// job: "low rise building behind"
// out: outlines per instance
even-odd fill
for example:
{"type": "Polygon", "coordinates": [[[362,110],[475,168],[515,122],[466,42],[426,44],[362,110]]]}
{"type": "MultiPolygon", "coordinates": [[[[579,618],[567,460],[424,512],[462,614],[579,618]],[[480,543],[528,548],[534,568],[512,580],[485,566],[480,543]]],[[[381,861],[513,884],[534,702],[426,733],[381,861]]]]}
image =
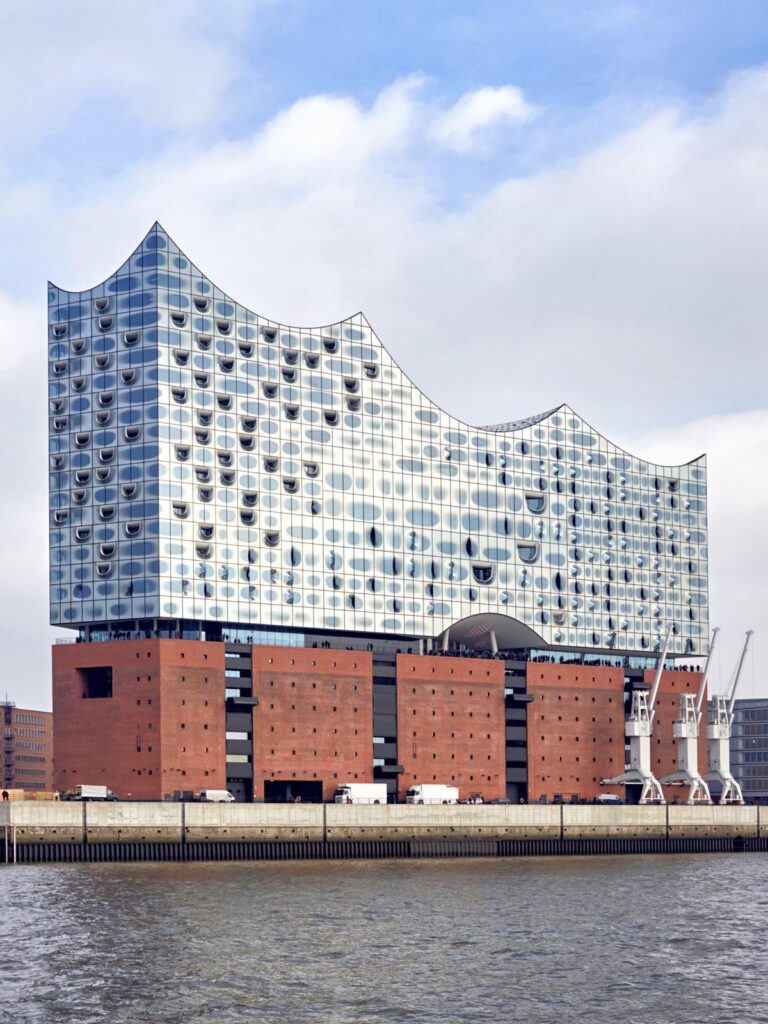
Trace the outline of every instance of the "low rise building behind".
{"type": "Polygon", "coordinates": [[[768,803],[768,698],[746,698],[735,701],[734,720],[730,746],[732,773],[741,786],[745,800],[749,803],[757,802],[768,803]]]}
{"type": "Polygon", "coordinates": [[[3,765],[2,786],[3,790],[21,790],[33,792],[49,792],[53,790],[53,715],[49,712],[19,708],[11,701],[0,702],[3,718],[3,765]]]}

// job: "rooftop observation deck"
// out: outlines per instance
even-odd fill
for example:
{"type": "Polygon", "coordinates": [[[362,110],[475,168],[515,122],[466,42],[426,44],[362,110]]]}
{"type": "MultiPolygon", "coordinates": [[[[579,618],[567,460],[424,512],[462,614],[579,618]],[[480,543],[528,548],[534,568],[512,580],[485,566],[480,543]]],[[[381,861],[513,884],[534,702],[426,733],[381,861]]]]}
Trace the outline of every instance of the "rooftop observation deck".
{"type": "MultiPolygon", "coordinates": [[[[551,652],[533,648],[518,648],[497,651],[477,650],[459,646],[444,649],[422,650],[420,642],[399,638],[388,639],[337,637],[303,638],[299,644],[295,634],[239,630],[233,633],[225,631],[212,636],[193,634],[187,632],[155,630],[119,630],[91,634],[90,638],[79,637],[60,637],[55,639],[55,645],[68,645],[85,643],[109,643],[156,639],[185,639],[244,646],[295,646],[318,649],[357,650],[395,654],[423,654],[430,657],[447,657],[480,660],[497,660],[525,663],[553,664],[567,666],[589,666],[641,670],[656,668],[657,656],[619,654],[611,656],[584,652],[551,652]]],[[[690,663],[679,664],[669,657],[664,667],[669,670],[692,672],[701,671],[701,666],[690,663]]]]}

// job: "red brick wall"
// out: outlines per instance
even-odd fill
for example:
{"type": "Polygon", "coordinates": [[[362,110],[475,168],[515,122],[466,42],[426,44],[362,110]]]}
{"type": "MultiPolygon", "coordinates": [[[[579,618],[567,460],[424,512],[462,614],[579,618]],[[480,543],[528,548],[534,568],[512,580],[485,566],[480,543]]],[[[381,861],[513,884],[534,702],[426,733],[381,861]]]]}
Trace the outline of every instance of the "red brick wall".
{"type": "Polygon", "coordinates": [[[183,790],[226,789],[224,670],[224,644],[168,640],[161,642],[161,724],[162,783],[163,795],[183,790]]]}
{"type": "Polygon", "coordinates": [[[372,656],[368,652],[254,646],[252,650],[253,694],[260,702],[253,712],[254,797],[263,798],[265,780],[302,780],[322,782],[324,799],[330,800],[339,784],[346,782],[373,782],[372,747],[372,656]]]}
{"type": "Polygon", "coordinates": [[[600,786],[600,779],[620,775],[624,770],[624,706],[623,699],[624,673],[622,668],[563,665],[531,662],[527,668],[527,691],[535,698],[528,706],[528,800],[534,802],[544,795],[550,801],[558,793],[567,801],[572,795],[591,800],[600,793],[615,793],[623,798],[623,787],[600,786]]]}
{"type": "Polygon", "coordinates": [[[442,784],[459,786],[461,800],[476,792],[488,800],[504,797],[506,792],[504,677],[504,661],[409,655],[398,655],[397,663],[398,760],[405,770],[399,779],[399,799],[404,799],[407,789],[414,784],[442,784]]]}
{"type": "MultiPolygon", "coordinates": [[[[673,724],[678,716],[680,695],[687,692],[696,694],[701,678],[701,672],[663,671],[656,701],[651,745],[652,771],[658,779],[678,770],[677,749],[673,734],[673,724]]],[[[699,772],[703,774],[707,769],[707,747],[705,731],[706,727],[707,705],[705,694],[698,745],[698,760],[699,772]]],[[[668,801],[676,799],[684,803],[688,796],[688,787],[666,786],[662,788],[668,801]]],[[[655,671],[647,669],[643,676],[649,684],[653,684],[655,671]]]]}
{"type": "Polygon", "coordinates": [[[183,789],[225,788],[224,733],[224,646],[219,644],[190,641],[156,639],[105,643],[57,645],[53,649],[53,715],[58,724],[54,737],[55,788],[71,791],[78,783],[107,785],[123,799],[161,799],[183,789]],[[108,666],[112,667],[112,698],[83,699],[84,686],[78,668],[108,666]]]}

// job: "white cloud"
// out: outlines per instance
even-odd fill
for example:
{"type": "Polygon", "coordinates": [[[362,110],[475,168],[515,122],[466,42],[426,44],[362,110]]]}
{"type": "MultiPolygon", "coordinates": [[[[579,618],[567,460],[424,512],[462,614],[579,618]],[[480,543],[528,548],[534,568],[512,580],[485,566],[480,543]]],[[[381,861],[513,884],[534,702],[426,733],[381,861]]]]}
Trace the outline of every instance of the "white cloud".
{"type": "Polygon", "coordinates": [[[495,88],[488,86],[463,94],[454,106],[436,119],[432,126],[432,137],[445,148],[461,153],[469,152],[479,145],[488,129],[503,123],[512,124],[522,124],[532,119],[536,113],[535,108],[527,103],[520,89],[510,85],[495,88]]]}
{"type": "Polygon", "coordinates": [[[351,98],[326,95],[314,96],[297,102],[274,118],[238,155],[235,161],[241,172],[236,178],[242,187],[254,187],[254,173],[265,187],[283,192],[287,189],[317,187],[319,174],[328,175],[333,182],[343,182],[369,170],[374,160],[404,151],[410,142],[420,116],[417,95],[423,84],[422,76],[413,75],[400,80],[381,92],[369,111],[351,98]]]}
{"type": "Polygon", "coordinates": [[[0,36],[0,128],[5,158],[49,136],[65,136],[48,159],[70,158],[89,120],[83,116],[87,109],[95,118],[93,129],[106,147],[118,145],[113,128],[133,120],[135,136],[156,129],[190,130],[222,115],[221,99],[244,66],[235,44],[245,11],[244,0],[229,0],[225,18],[220,8],[203,0],[134,0],[129,4],[105,4],[99,0],[78,0],[77,4],[38,0],[32,5],[17,1],[3,4],[3,27],[0,36]],[[77,128],[73,134],[69,125],[77,119],[77,128]]]}
{"type": "Polygon", "coordinates": [[[768,235],[768,74],[758,71],[735,79],[713,103],[694,111],[664,110],[580,157],[523,178],[509,178],[462,209],[445,208],[436,178],[434,151],[423,154],[420,129],[430,117],[412,79],[395,85],[368,109],[347,97],[321,96],[295,103],[250,137],[205,148],[171,148],[88,190],[87,200],[46,215],[44,208],[25,231],[50,258],[40,272],[67,286],[90,285],[129,250],[156,216],[222,286],[268,315],[289,321],[326,322],[362,306],[408,372],[446,405],[471,420],[502,421],[568,401],[604,430],[633,429],[650,415],[660,423],[692,420],[703,409],[750,408],[762,403],[768,356],[763,336],[767,313],[768,235]]]}
{"type": "Polygon", "coordinates": [[[4,499],[0,504],[0,535],[3,539],[3,570],[0,579],[0,645],[4,651],[4,677],[0,694],[20,703],[29,698],[38,707],[50,706],[50,658],[48,646],[54,633],[48,629],[48,583],[47,414],[44,383],[47,379],[47,352],[40,340],[46,336],[45,306],[12,301],[0,292],[0,343],[3,353],[3,372],[0,376],[0,405],[3,442],[0,446],[0,475],[4,483],[4,499]]]}

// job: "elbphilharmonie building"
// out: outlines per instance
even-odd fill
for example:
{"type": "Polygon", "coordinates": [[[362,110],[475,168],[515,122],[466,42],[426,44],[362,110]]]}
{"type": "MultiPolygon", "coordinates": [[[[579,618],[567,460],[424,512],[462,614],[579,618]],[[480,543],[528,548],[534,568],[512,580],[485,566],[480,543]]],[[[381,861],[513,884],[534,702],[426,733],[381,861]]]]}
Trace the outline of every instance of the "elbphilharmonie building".
{"type": "Polygon", "coordinates": [[[671,625],[671,657],[706,655],[708,639],[706,464],[703,456],[681,466],[655,465],[612,444],[566,404],[520,421],[473,427],[437,406],[400,368],[361,313],[318,328],[281,325],[252,312],[217,288],[156,223],[127,262],[97,286],[79,292],[48,286],[51,623],[73,629],[76,644],[59,643],[53,652],[58,785],[109,779],[123,793],[164,798],[218,782],[241,799],[267,798],[283,782],[308,799],[346,779],[386,778],[393,798],[411,781],[446,781],[493,796],[551,794],[558,786],[584,796],[623,768],[623,704],[653,664],[671,625]],[[525,703],[538,690],[562,704],[570,686],[572,735],[537,730],[536,743],[562,742],[560,752],[533,749],[525,703]],[[578,707],[588,693],[593,706],[589,737],[578,707]],[[590,773],[583,769],[583,741],[593,742],[590,773]],[[419,716],[428,716],[431,733],[418,733],[419,716]]]}

